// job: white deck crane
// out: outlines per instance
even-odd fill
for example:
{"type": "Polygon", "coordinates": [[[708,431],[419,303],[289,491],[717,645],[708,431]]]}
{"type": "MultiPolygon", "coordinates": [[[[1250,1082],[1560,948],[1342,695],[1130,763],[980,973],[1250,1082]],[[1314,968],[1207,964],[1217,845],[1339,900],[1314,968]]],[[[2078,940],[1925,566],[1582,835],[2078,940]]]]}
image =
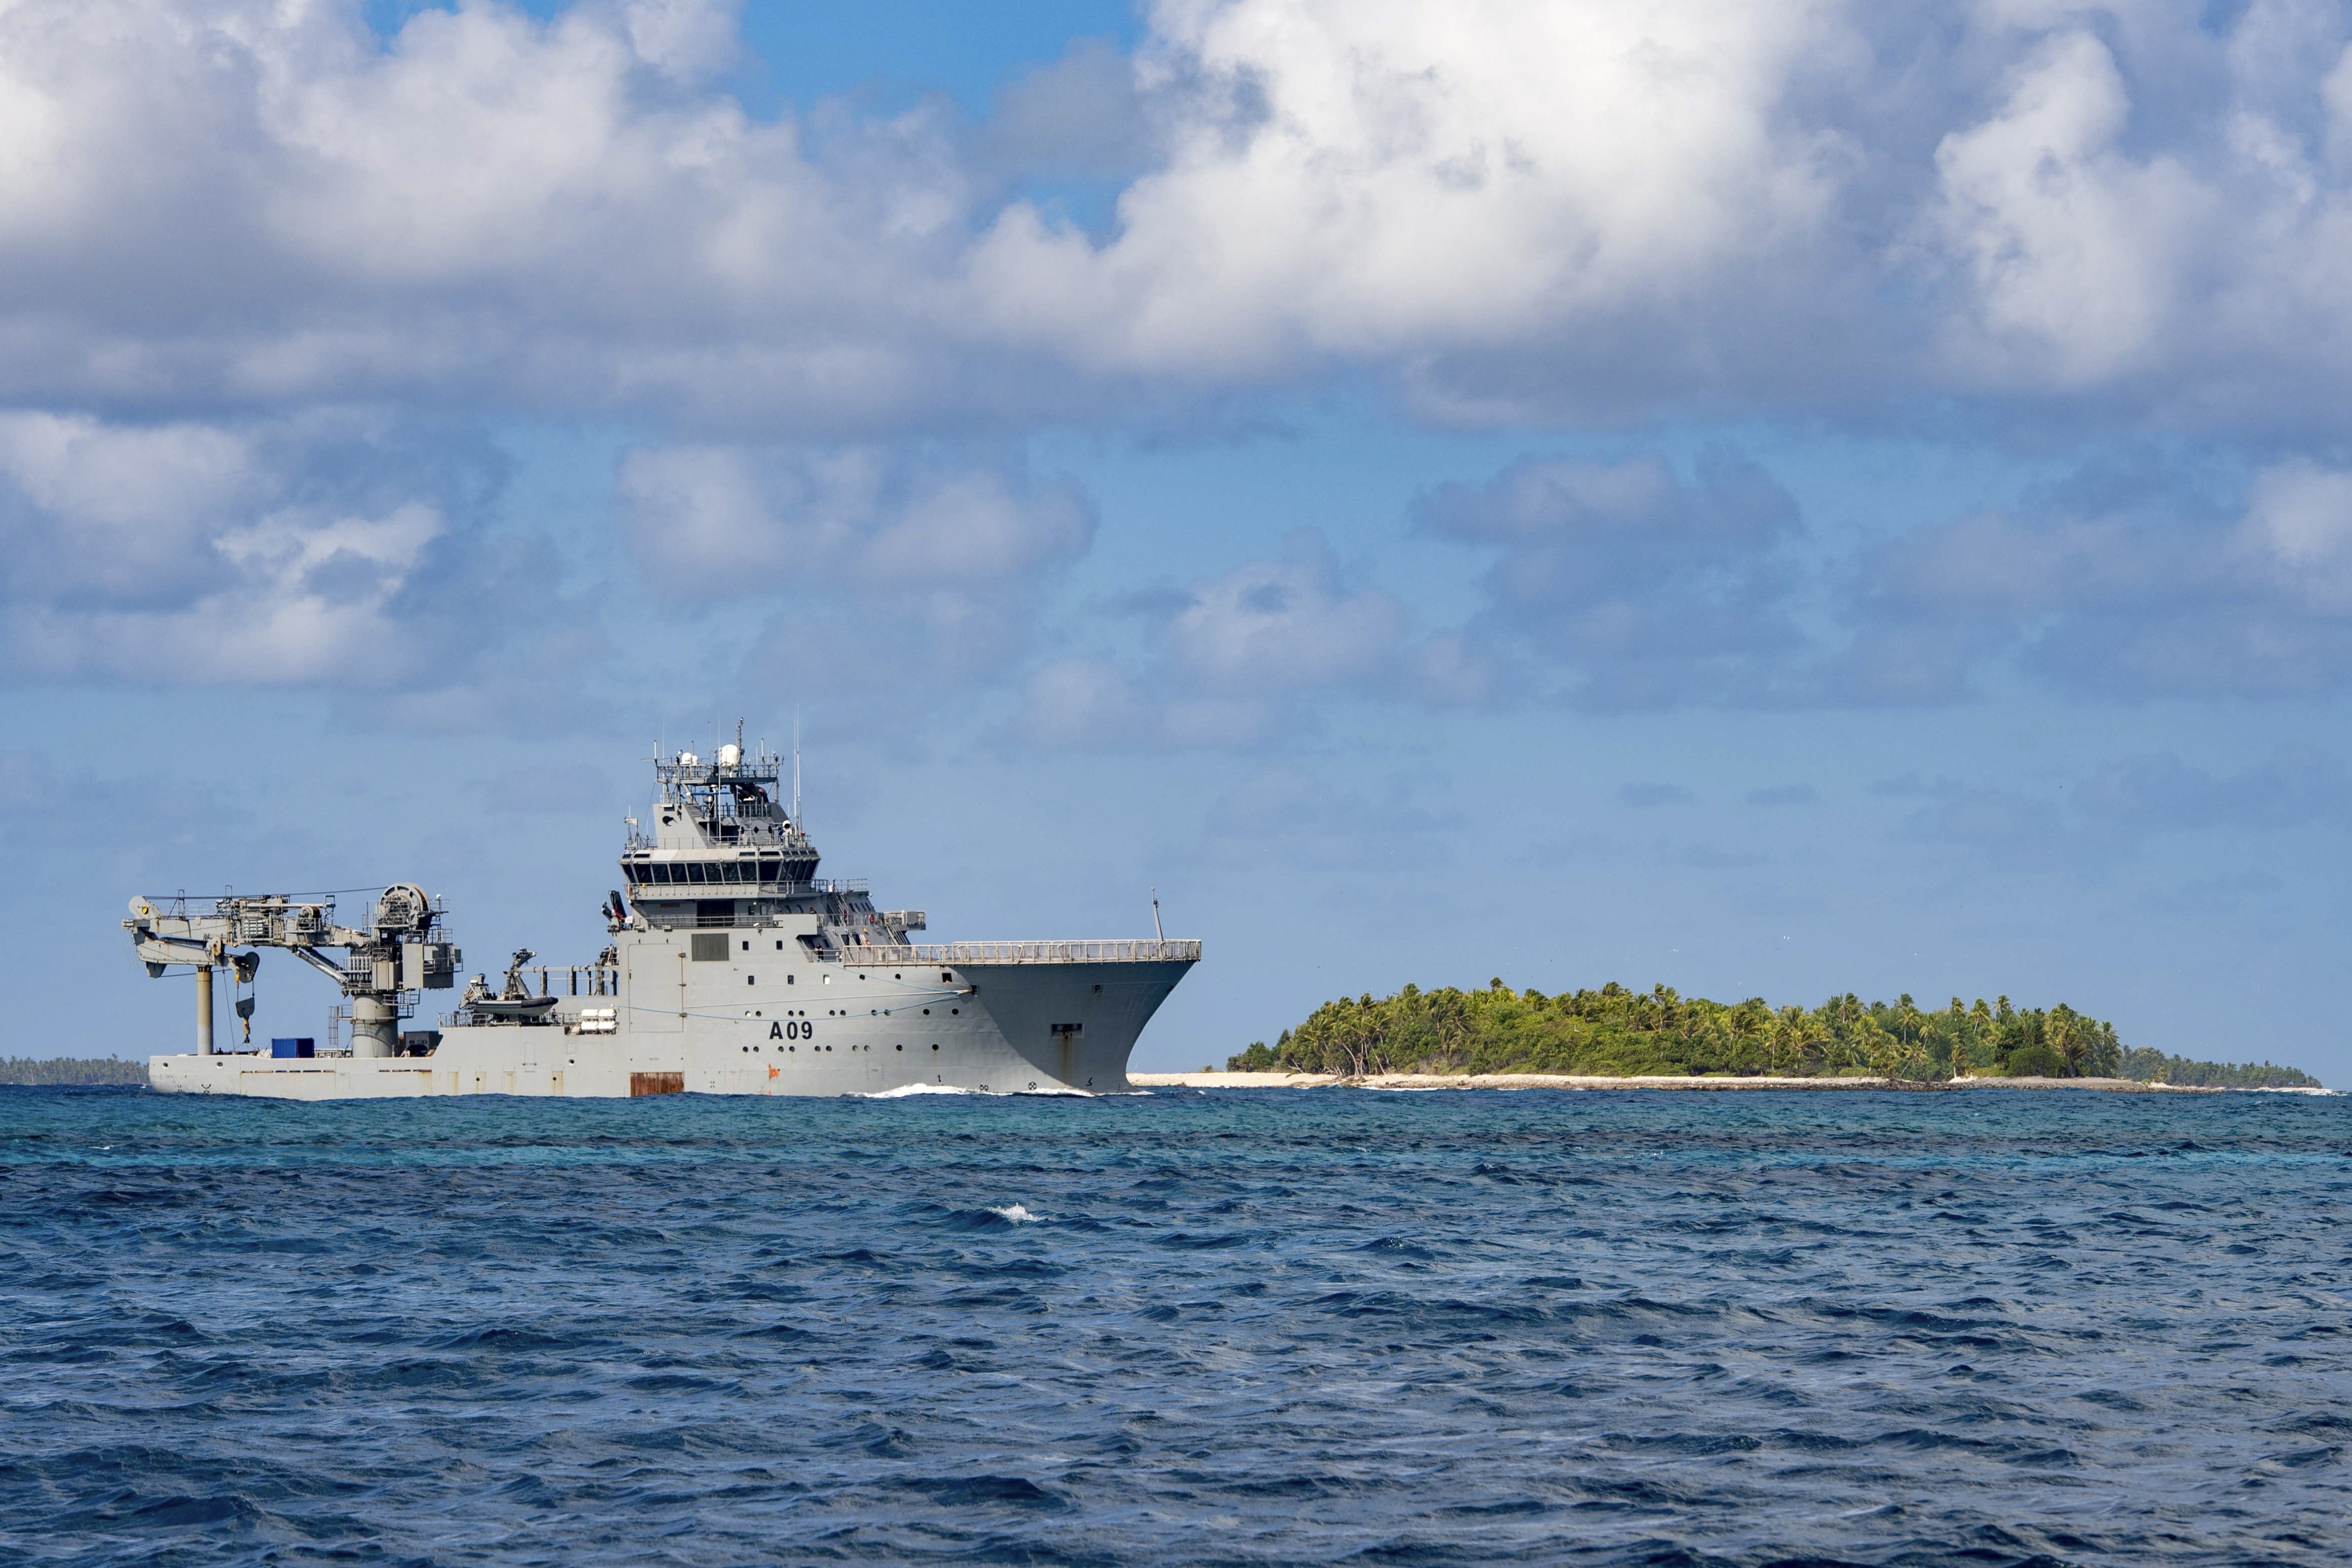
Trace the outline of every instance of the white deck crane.
{"type": "Polygon", "coordinates": [[[193,966],[197,982],[197,1052],[215,1054],[213,970],[229,967],[240,982],[253,979],[261,955],[236,948],[284,947],[335,981],[349,999],[353,1057],[391,1057],[399,1051],[398,1020],[417,988],[449,988],[463,956],[440,927],[444,911],[420,887],[394,883],[376,899],[367,928],[337,925],[332,899],[303,903],[283,894],[226,895],[208,899],[134,897],[124,925],[151,977],[161,977],[171,965],[193,966]],[[349,956],[340,964],[323,950],[344,948],[349,956]]]}

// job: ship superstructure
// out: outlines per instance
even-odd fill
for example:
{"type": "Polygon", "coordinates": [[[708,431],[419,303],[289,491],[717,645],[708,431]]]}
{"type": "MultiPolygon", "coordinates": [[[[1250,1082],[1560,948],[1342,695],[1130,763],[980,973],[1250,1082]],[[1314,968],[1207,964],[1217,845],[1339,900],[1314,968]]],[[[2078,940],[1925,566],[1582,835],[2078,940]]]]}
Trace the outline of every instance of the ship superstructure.
{"type": "Polygon", "coordinates": [[[819,856],[782,786],[783,759],[737,742],[707,760],[689,751],[656,758],[651,814],[628,820],[618,888],[604,905],[607,943],[593,964],[533,967],[520,949],[499,986],[478,975],[436,1030],[400,1030],[424,989],[449,988],[463,956],[448,942],[439,905],[407,884],[385,890],[365,928],[335,926],[332,905],[265,894],[207,900],[138,898],[125,924],[151,974],[190,964],[198,973],[198,1051],[150,1058],[150,1083],[158,1090],[316,1099],[483,1092],[604,1096],[696,1092],[829,1095],[924,1089],[1006,1092],[1101,1092],[1126,1090],[1128,1058],[1146,1022],[1202,953],[1198,941],[1167,939],[912,943],[928,923],[922,911],[877,909],[863,883],[818,878],[819,856]],[[275,1040],[269,1053],[215,1045],[211,977],[217,967],[249,984],[263,947],[286,947],[339,980],[350,1000],[326,1042],[275,1040]]]}

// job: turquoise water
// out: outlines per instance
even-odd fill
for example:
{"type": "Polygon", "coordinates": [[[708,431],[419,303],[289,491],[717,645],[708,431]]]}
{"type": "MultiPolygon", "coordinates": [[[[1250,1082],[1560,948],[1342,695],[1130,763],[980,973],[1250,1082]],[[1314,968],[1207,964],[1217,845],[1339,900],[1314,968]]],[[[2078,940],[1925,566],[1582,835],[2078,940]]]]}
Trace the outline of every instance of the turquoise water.
{"type": "Polygon", "coordinates": [[[2352,1558],[2352,1101],[2267,1095],[1173,1092],[1120,1099],[427,1101],[300,1106],[98,1091],[0,1090],[0,1561],[37,1563],[2315,1563],[2352,1558]]]}

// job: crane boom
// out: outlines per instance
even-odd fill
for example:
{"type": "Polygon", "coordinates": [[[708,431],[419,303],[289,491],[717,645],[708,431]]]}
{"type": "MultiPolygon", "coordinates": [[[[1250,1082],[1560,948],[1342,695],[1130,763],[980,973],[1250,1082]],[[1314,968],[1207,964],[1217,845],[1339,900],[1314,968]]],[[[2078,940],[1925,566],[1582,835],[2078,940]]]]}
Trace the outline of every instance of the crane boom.
{"type": "Polygon", "coordinates": [[[338,925],[332,899],[302,902],[283,894],[225,895],[213,899],[134,897],[124,926],[151,977],[162,977],[173,965],[193,967],[197,981],[198,1054],[213,1054],[212,977],[215,967],[231,967],[240,981],[254,978],[262,947],[281,947],[334,980],[351,1002],[352,1048],[354,1056],[391,1056],[398,1053],[397,1019],[414,1006],[404,995],[420,988],[449,988],[462,962],[462,952],[446,938],[441,905],[414,884],[393,884],[375,900],[365,927],[338,925]],[[322,950],[339,948],[350,956],[340,964],[322,950]]]}

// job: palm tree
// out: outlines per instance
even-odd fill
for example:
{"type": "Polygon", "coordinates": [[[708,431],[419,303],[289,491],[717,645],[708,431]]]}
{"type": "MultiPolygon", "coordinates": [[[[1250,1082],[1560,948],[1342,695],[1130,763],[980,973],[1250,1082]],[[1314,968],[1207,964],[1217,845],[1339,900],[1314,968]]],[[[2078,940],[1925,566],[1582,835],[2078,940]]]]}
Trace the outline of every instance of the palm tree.
{"type": "Polygon", "coordinates": [[[1770,1015],[1761,998],[1751,998],[1727,1014],[1727,1026],[1737,1049],[1737,1061],[1731,1065],[1743,1070],[1751,1064],[1753,1050],[1769,1029],[1770,1015]]]}
{"type": "Polygon", "coordinates": [[[1917,1043],[1925,1021],[1909,993],[1900,995],[1895,1013],[1898,1035],[1907,1043],[1917,1043]]]}
{"type": "Polygon", "coordinates": [[[1991,1053],[1988,1043],[1992,1038],[1995,1023],[1992,1011],[1981,997],[1974,1001],[1967,1015],[1966,1047],[1969,1065],[1972,1069],[1977,1063],[1975,1052],[1979,1046],[1987,1046],[1987,1064],[1991,1061],[1991,1053]]]}
{"type": "Polygon", "coordinates": [[[2061,1059],[2065,1075],[2083,1077],[2082,1066],[2095,1040],[2084,1019],[2065,1004],[2060,1003],[2050,1014],[2050,1042],[2061,1059]]]}

